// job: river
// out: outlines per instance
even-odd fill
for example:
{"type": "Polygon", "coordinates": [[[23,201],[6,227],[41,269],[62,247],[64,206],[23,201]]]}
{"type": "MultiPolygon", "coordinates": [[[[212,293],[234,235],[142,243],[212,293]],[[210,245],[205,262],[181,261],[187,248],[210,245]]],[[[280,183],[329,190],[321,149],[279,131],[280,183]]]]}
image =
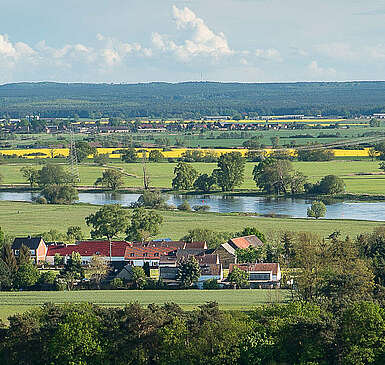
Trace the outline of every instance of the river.
{"type": "MultiPolygon", "coordinates": [[[[178,206],[186,199],[191,206],[200,205],[206,205],[210,206],[210,211],[222,213],[237,212],[257,213],[262,215],[267,214],[285,215],[292,217],[301,218],[306,217],[306,212],[311,203],[311,200],[303,199],[279,198],[252,197],[248,196],[195,195],[191,196],[181,195],[165,195],[168,204],[172,204],[178,206]]],[[[385,202],[366,202],[338,201],[338,202],[327,205],[327,212],[325,218],[332,219],[353,219],[377,221],[385,221],[385,202]]],[[[124,206],[128,206],[137,200],[140,195],[131,193],[109,193],[97,192],[93,193],[85,192],[79,194],[79,202],[97,205],[112,204],[118,203],[124,206]]],[[[36,193],[26,192],[0,192],[0,201],[25,201],[30,202],[36,193]]]]}

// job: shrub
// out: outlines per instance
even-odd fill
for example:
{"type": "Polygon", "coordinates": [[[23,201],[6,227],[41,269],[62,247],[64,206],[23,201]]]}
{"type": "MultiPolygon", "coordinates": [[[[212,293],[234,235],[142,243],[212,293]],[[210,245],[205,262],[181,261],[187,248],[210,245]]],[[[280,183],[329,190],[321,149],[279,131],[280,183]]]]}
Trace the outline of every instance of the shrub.
{"type": "Polygon", "coordinates": [[[205,281],[204,281],[203,285],[203,289],[208,290],[212,290],[219,289],[220,287],[217,280],[213,278],[214,279],[209,279],[205,281]]]}
{"type": "Polygon", "coordinates": [[[112,289],[120,289],[124,288],[124,283],[122,279],[120,278],[115,278],[111,281],[110,285],[112,289]]]}
{"type": "Polygon", "coordinates": [[[181,211],[191,211],[191,207],[189,203],[186,201],[184,201],[184,202],[179,205],[178,205],[177,209],[181,211]]]}
{"type": "Polygon", "coordinates": [[[194,207],[193,205],[193,210],[197,212],[205,212],[210,210],[210,206],[206,205],[195,205],[194,207]]]}

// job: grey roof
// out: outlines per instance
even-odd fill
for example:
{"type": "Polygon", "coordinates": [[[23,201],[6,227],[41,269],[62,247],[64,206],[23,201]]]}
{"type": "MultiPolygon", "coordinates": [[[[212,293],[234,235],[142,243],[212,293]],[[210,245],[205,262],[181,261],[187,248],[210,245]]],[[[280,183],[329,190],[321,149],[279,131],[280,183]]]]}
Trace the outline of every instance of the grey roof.
{"type": "Polygon", "coordinates": [[[221,245],[223,248],[231,254],[235,256],[236,254],[235,248],[233,247],[228,243],[225,243],[221,245]]]}
{"type": "Polygon", "coordinates": [[[12,245],[12,249],[20,249],[22,245],[24,245],[29,248],[32,249],[37,249],[39,245],[42,240],[42,237],[18,237],[19,238],[15,238],[12,245]]]}

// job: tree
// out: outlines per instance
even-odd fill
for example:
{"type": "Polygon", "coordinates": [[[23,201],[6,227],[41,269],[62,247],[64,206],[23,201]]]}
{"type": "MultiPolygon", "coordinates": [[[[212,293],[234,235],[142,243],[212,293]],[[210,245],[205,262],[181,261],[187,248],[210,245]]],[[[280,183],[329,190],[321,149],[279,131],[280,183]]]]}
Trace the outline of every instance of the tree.
{"type": "Polygon", "coordinates": [[[97,153],[97,149],[96,148],[91,146],[88,142],[84,141],[77,141],[76,143],[75,141],[76,154],[77,160],[80,162],[84,161],[89,155],[93,155],[94,157],[97,153]]]}
{"type": "Polygon", "coordinates": [[[313,201],[311,205],[312,206],[307,209],[307,216],[309,217],[313,217],[317,219],[321,217],[324,217],[326,213],[326,207],[324,203],[320,201],[313,201]]]}
{"type": "Polygon", "coordinates": [[[31,262],[31,258],[30,249],[26,246],[23,244],[22,244],[19,251],[18,260],[18,265],[21,266],[25,264],[27,264],[31,262]]]}
{"type": "Polygon", "coordinates": [[[20,265],[15,275],[14,284],[16,288],[27,288],[32,286],[36,284],[39,278],[39,271],[35,265],[33,263],[29,262],[30,263],[24,263],[20,265]]]}
{"type": "Polygon", "coordinates": [[[68,240],[73,242],[78,241],[84,239],[84,235],[82,231],[80,226],[71,226],[67,228],[67,233],[66,231],[67,238],[68,240]]]}
{"type": "Polygon", "coordinates": [[[165,159],[164,155],[158,150],[152,150],[149,152],[149,156],[148,158],[150,162],[158,163],[164,161],[165,159]]]}
{"type": "Polygon", "coordinates": [[[368,155],[371,159],[371,161],[375,161],[374,160],[377,156],[378,154],[375,148],[373,147],[372,147],[368,149],[368,155]]]}
{"type": "Polygon", "coordinates": [[[197,282],[200,276],[201,270],[200,272],[200,267],[198,262],[194,256],[191,256],[191,257],[187,259],[182,259],[180,263],[179,261],[178,268],[177,279],[183,287],[190,287],[196,282],[197,282]]]}
{"type": "Polygon", "coordinates": [[[98,238],[105,237],[109,240],[116,236],[120,233],[124,233],[129,225],[129,213],[120,205],[117,204],[113,205],[105,205],[96,212],[91,214],[85,218],[87,226],[92,226],[91,234],[92,238],[98,238]]]}
{"type": "Polygon", "coordinates": [[[172,186],[174,190],[188,190],[193,188],[195,180],[196,180],[198,176],[198,172],[189,164],[184,162],[179,162],[175,168],[174,171],[175,178],[172,181],[172,186]]]}
{"type": "Polygon", "coordinates": [[[159,232],[160,226],[163,221],[163,217],[155,211],[149,211],[142,207],[140,208],[135,208],[133,214],[131,218],[131,223],[126,232],[127,235],[126,240],[142,241],[146,241],[151,237],[156,236],[159,232]]]}
{"type": "Polygon", "coordinates": [[[344,192],[345,190],[345,184],[343,179],[335,175],[328,175],[321,179],[321,180],[318,185],[318,189],[319,193],[332,195],[344,192]]]}
{"type": "Polygon", "coordinates": [[[217,232],[209,229],[201,228],[194,228],[196,229],[189,230],[187,235],[181,238],[181,241],[190,242],[205,242],[209,248],[215,248],[219,246],[227,241],[235,235],[230,232],[217,232]]]}
{"type": "Polygon", "coordinates": [[[210,191],[215,184],[216,182],[214,177],[207,174],[202,174],[195,180],[194,184],[194,188],[199,191],[208,192],[210,191]]]}
{"type": "Polygon", "coordinates": [[[136,289],[142,289],[146,286],[147,278],[144,269],[141,267],[135,266],[130,267],[130,272],[129,276],[133,286],[136,289]]]}
{"type": "Polygon", "coordinates": [[[131,207],[135,208],[140,207],[150,208],[157,209],[165,207],[165,198],[161,194],[159,191],[153,191],[147,190],[143,192],[143,193],[138,199],[136,203],[131,204],[131,207]]]}
{"type": "Polygon", "coordinates": [[[98,178],[95,182],[95,186],[101,185],[113,191],[115,191],[122,187],[124,183],[123,177],[123,173],[117,170],[113,169],[107,169],[103,171],[102,175],[103,176],[98,178]]]}
{"type": "Polygon", "coordinates": [[[12,274],[16,273],[18,266],[17,261],[15,257],[12,249],[10,244],[5,244],[2,249],[2,253],[1,257],[4,262],[7,266],[9,270],[11,273],[12,274]]]}
{"type": "Polygon", "coordinates": [[[39,171],[29,166],[25,166],[21,168],[20,171],[22,175],[29,183],[31,188],[37,185],[39,181],[39,171]]]}
{"type": "Polygon", "coordinates": [[[253,227],[247,226],[240,232],[236,235],[243,237],[244,236],[249,236],[254,235],[258,237],[261,241],[261,242],[266,243],[266,238],[263,232],[259,231],[256,227],[253,227]]]}
{"type": "Polygon", "coordinates": [[[0,290],[6,289],[12,287],[12,274],[10,270],[4,261],[0,258],[0,290]]]}
{"type": "Polygon", "coordinates": [[[304,181],[305,177],[295,172],[291,162],[287,160],[267,158],[254,167],[253,172],[253,178],[257,186],[265,192],[267,193],[282,194],[280,193],[286,194],[289,190],[294,191],[299,191],[301,188],[300,184],[304,181]]]}
{"type": "Polygon", "coordinates": [[[40,187],[44,187],[50,185],[63,185],[72,182],[73,178],[64,170],[63,166],[55,164],[46,164],[38,173],[38,183],[40,187]]]}
{"type": "Polygon", "coordinates": [[[332,150],[317,148],[319,149],[301,149],[297,151],[297,157],[299,161],[330,161],[334,158],[334,154],[332,150]]]}
{"type": "Polygon", "coordinates": [[[94,157],[94,161],[97,165],[102,166],[103,166],[107,165],[110,161],[110,159],[109,154],[95,154],[94,157]]]}
{"type": "Polygon", "coordinates": [[[385,162],[381,162],[379,165],[379,169],[383,170],[385,173],[385,162]]]}
{"type": "Polygon", "coordinates": [[[104,257],[97,255],[93,255],[91,259],[88,267],[86,271],[89,275],[91,280],[95,283],[98,288],[100,288],[100,283],[103,278],[106,277],[110,269],[110,267],[106,261],[104,257]]]}
{"type": "Polygon", "coordinates": [[[242,184],[244,179],[245,159],[240,152],[231,152],[223,154],[219,157],[218,164],[218,169],[213,170],[213,176],[215,179],[217,184],[221,187],[222,191],[233,191],[235,187],[236,187],[242,184]]]}
{"type": "Polygon", "coordinates": [[[234,289],[239,288],[246,288],[249,286],[248,279],[248,274],[246,271],[242,270],[237,267],[233,267],[232,273],[231,271],[228,276],[228,281],[233,285],[234,289]]]}
{"type": "Polygon", "coordinates": [[[374,273],[375,281],[378,285],[385,286],[385,227],[377,227],[373,232],[360,234],[356,239],[356,243],[360,253],[361,257],[370,261],[374,273]]]}
{"type": "Polygon", "coordinates": [[[78,193],[76,189],[72,186],[68,185],[55,185],[46,185],[42,191],[41,190],[41,195],[46,199],[49,204],[71,204],[78,200],[78,193]]]}
{"type": "Polygon", "coordinates": [[[177,209],[181,211],[191,211],[191,207],[187,200],[184,200],[181,204],[177,206],[177,209]]]}
{"type": "Polygon", "coordinates": [[[135,149],[136,148],[129,148],[131,149],[124,150],[121,156],[122,161],[123,161],[127,163],[134,163],[138,161],[139,157],[135,149]]]}
{"type": "Polygon", "coordinates": [[[66,283],[67,287],[68,290],[72,290],[74,287],[75,283],[83,278],[84,278],[84,270],[81,264],[81,257],[79,253],[74,251],[73,251],[70,256],[67,260],[66,262],[63,270],[61,270],[60,274],[66,283]]]}
{"type": "Polygon", "coordinates": [[[252,246],[247,247],[249,248],[241,249],[237,249],[236,252],[237,262],[240,263],[255,263],[259,261],[262,261],[264,257],[264,251],[262,246],[257,248],[256,248],[252,246]]]}
{"type": "Polygon", "coordinates": [[[62,257],[59,253],[55,253],[54,258],[54,264],[55,266],[59,266],[64,265],[64,260],[65,262],[63,255],[62,257]]]}
{"type": "Polygon", "coordinates": [[[277,148],[279,145],[280,137],[278,136],[273,136],[272,138],[271,136],[271,140],[272,146],[273,148],[277,148]]]}

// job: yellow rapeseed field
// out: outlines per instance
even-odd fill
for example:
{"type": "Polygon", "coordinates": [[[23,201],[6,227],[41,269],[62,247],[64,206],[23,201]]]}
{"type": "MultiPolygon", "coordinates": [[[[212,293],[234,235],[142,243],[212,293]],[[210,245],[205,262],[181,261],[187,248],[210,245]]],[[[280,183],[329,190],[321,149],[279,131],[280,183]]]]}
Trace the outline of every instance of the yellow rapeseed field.
{"type": "MultiPolygon", "coordinates": [[[[30,159],[37,158],[69,157],[69,148],[56,148],[52,149],[44,148],[40,149],[0,149],[0,154],[12,156],[13,155],[30,159]]],[[[337,149],[333,150],[336,157],[365,157],[369,156],[367,148],[360,150],[343,150],[337,149]]],[[[164,151],[159,148],[146,148],[147,153],[152,150],[160,150],[166,158],[176,158],[181,157],[184,152],[192,149],[182,148],[176,148],[169,151],[164,151]]],[[[199,151],[215,153],[219,155],[226,153],[235,151],[240,152],[243,156],[247,154],[248,149],[201,149],[199,151]]],[[[116,153],[117,150],[121,150],[123,148],[97,148],[98,154],[108,154],[112,158],[119,158],[122,156],[118,153],[116,153]]],[[[291,154],[296,153],[294,149],[288,150],[291,154]]],[[[143,148],[137,148],[136,151],[143,151],[143,148]]],[[[272,150],[270,149],[265,149],[269,154],[272,150]]],[[[137,153],[141,156],[142,156],[142,153],[137,153]]]]}

